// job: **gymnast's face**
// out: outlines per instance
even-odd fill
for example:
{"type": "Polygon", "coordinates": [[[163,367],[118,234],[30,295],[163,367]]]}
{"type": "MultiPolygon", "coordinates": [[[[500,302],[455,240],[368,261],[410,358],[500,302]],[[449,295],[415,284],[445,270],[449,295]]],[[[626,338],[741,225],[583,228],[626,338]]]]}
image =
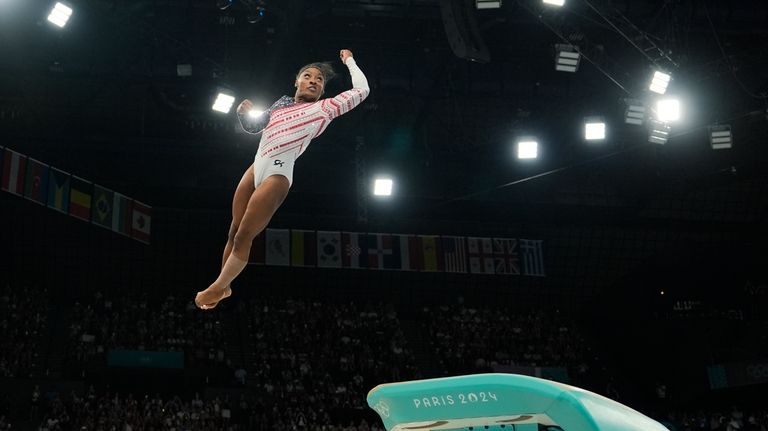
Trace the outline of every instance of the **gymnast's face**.
{"type": "Polygon", "coordinates": [[[312,67],[310,67],[300,72],[295,82],[296,90],[295,98],[297,102],[313,102],[318,100],[323,93],[325,81],[323,75],[319,69],[312,67]]]}

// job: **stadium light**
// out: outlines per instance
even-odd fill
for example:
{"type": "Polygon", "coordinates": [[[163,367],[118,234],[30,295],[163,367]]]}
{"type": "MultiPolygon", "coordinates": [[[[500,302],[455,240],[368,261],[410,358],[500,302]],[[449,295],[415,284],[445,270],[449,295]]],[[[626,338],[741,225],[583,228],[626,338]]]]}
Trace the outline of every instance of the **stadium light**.
{"type": "Polygon", "coordinates": [[[656,115],[658,120],[665,123],[674,122],[680,120],[681,116],[681,108],[680,101],[676,99],[664,99],[657,102],[656,111],[656,115]]]}
{"type": "Polygon", "coordinates": [[[389,196],[392,194],[393,184],[393,180],[389,178],[376,178],[374,182],[374,195],[379,196],[389,196]]]}
{"type": "Polygon", "coordinates": [[[660,121],[653,120],[650,124],[650,132],[648,142],[662,145],[666,144],[669,138],[669,134],[671,129],[668,124],[660,121]]]}
{"type": "Polygon", "coordinates": [[[500,8],[502,4],[502,0],[476,0],[476,9],[495,9],[500,8]]]}
{"type": "Polygon", "coordinates": [[[646,113],[646,108],[644,104],[640,100],[634,99],[624,99],[627,106],[625,113],[625,121],[627,124],[640,125],[644,124],[646,113]]]}
{"type": "Polygon", "coordinates": [[[654,92],[662,95],[666,93],[669,84],[671,80],[671,75],[659,71],[655,71],[649,89],[654,92]]]}
{"type": "Polygon", "coordinates": [[[213,110],[218,112],[227,113],[229,112],[235,100],[235,97],[227,93],[219,92],[215,101],[212,107],[213,110]]]}
{"type": "Polygon", "coordinates": [[[710,137],[710,143],[713,150],[728,149],[732,147],[733,140],[732,138],[731,125],[713,125],[709,127],[710,137]]]}
{"type": "Polygon", "coordinates": [[[57,2],[51,11],[47,18],[48,21],[61,28],[65,26],[71,16],[73,12],[72,8],[63,4],[64,3],[57,2]]]}
{"type": "Polygon", "coordinates": [[[248,114],[250,117],[254,118],[258,117],[265,112],[263,109],[254,108],[249,111],[248,114]]]}
{"type": "Polygon", "coordinates": [[[560,7],[564,5],[565,1],[566,0],[543,0],[543,3],[560,7]]]}
{"type": "Polygon", "coordinates": [[[538,143],[535,139],[531,138],[523,138],[518,141],[517,146],[517,155],[518,159],[534,159],[538,157],[538,143]]]}
{"type": "Polygon", "coordinates": [[[556,52],[556,62],[555,67],[557,71],[571,72],[573,73],[577,71],[580,63],[580,54],[575,46],[567,44],[555,44],[556,52]]]}
{"type": "Polygon", "coordinates": [[[604,140],[606,135],[606,126],[605,122],[602,118],[598,117],[589,117],[585,119],[585,140],[592,141],[604,140]]]}

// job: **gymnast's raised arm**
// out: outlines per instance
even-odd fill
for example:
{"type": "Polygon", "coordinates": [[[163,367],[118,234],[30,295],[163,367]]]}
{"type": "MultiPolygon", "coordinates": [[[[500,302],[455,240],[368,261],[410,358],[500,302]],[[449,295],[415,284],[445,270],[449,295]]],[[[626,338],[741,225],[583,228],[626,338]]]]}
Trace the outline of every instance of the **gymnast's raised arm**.
{"type": "Polygon", "coordinates": [[[360,104],[369,95],[370,91],[369,85],[366,77],[354,59],[351,51],[345,49],[340,51],[340,56],[342,61],[349,69],[352,81],[352,89],[345,91],[334,97],[323,100],[323,111],[327,113],[331,119],[335,118],[348,112],[360,104]]]}

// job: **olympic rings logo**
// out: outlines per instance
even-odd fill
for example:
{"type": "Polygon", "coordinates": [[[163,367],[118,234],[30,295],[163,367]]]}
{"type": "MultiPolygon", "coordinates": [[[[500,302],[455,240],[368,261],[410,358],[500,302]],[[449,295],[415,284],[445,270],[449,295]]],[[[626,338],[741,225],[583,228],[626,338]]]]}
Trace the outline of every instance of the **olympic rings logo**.
{"type": "Polygon", "coordinates": [[[379,413],[382,417],[387,418],[390,416],[390,411],[389,407],[385,402],[381,401],[380,401],[372,408],[379,413]]]}

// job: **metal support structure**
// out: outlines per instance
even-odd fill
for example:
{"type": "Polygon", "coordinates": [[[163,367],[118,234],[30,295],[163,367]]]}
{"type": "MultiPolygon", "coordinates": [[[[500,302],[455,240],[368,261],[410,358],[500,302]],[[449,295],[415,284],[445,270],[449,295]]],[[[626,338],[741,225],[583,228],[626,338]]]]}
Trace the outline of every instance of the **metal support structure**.
{"type": "MultiPolygon", "coordinates": [[[[617,86],[628,95],[632,94],[621,78],[625,78],[628,74],[606,56],[603,45],[589,40],[579,28],[564,18],[561,12],[542,5],[540,1],[532,0],[526,0],[518,3],[560,38],[563,42],[574,45],[583,58],[594,66],[617,86]],[[570,35],[579,35],[579,41],[571,40],[570,35]]],[[[643,31],[636,26],[614,7],[600,0],[583,0],[584,4],[604,21],[614,31],[628,42],[655,67],[665,71],[679,66],[671,57],[668,51],[658,45],[643,31]]]]}
{"type": "MultiPolygon", "coordinates": [[[[588,0],[583,0],[586,5],[634,47],[652,63],[658,68],[678,67],[678,63],[671,58],[668,51],[660,47],[649,38],[647,33],[641,30],[615,8],[606,4],[600,4],[599,8],[594,5],[588,0]],[[659,64],[661,60],[666,60],[668,65],[659,64]]],[[[600,0],[592,0],[596,2],[600,0]]]]}
{"type": "Polygon", "coordinates": [[[590,41],[580,28],[571,23],[556,11],[542,5],[540,1],[528,0],[517,3],[524,9],[534,16],[563,42],[574,47],[575,51],[579,53],[583,59],[591,64],[625,93],[630,96],[632,92],[622,83],[619,77],[628,75],[620,69],[618,64],[611,61],[605,54],[603,45],[590,41]],[[570,35],[578,35],[578,41],[571,40],[570,35]]]}

